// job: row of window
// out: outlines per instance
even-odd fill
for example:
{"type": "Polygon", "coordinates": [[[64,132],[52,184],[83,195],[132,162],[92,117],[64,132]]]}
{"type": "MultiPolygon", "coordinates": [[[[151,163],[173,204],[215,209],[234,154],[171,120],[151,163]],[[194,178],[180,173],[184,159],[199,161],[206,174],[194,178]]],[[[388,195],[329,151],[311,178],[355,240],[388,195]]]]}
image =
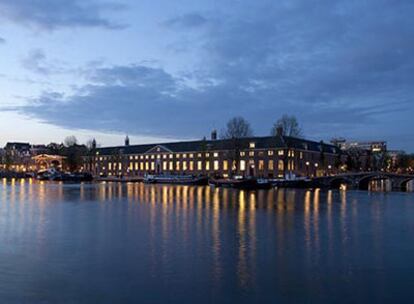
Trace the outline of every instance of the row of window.
{"type": "MultiPolygon", "coordinates": [[[[157,154],[158,155],[153,154],[149,155],[141,155],[129,156],[129,160],[158,159],[172,159],[174,158],[174,154],[157,154]]],[[[245,151],[241,151],[239,156],[243,157],[248,154],[251,158],[257,154],[259,156],[264,156],[264,151],[251,151],[247,152],[245,151]]],[[[187,153],[179,154],[175,154],[175,156],[176,159],[184,158],[194,158],[194,153],[186,154],[187,153]]],[[[288,157],[295,157],[295,150],[288,150],[288,157]]],[[[98,158],[99,161],[110,160],[110,157],[102,156],[98,158]]],[[[274,156],[274,150],[268,150],[267,153],[268,156],[274,156]]],[[[284,150],[278,150],[278,156],[284,156],[284,150]]],[[[214,158],[219,158],[219,153],[217,152],[212,153],[214,158]]],[[[210,157],[210,153],[208,152],[204,154],[206,158],[210,157]]],[[[303,152],[299,152],[300,159],[304,158],[303,157],[303,152]]],[[[197,153],[197,157],[200,158],[203,156],[202,153],[197,153]]]]}
{"type": "MultiPolygon", "coordinates": [[[[213,162],[207,161],[208,162],[198,161],[197,162],[191,161],[167,161],[157,164],[154,161],[150,162],[131,162],[128,167],[129,171],[194,171],[201,171],[205,170],[208,171],[212,170],[217,171],[221,170],[226,171],[230,169],[229,165],[231,164],[226,160],[220,161],[215,159],[213,162]]],[[[275,169],[275,160],[268,160],[267,163],[263,160],[259,160],[257,163],[259,172],[265,170],[265,165],[267,165],[267,170],[272,171],[275,169]]],[[[255,168],[255,164],[254,160],[239,160],[239,171],[246,171],[248,167],[255,168]]],[[[124,165],[120,162],[108,162],[108,171],[122,171],[124,165]]],[[[277,160],[277,169],[283,172],[285,164],[283,160],[277,160]]],[[[295,170],[295,163],[292,159],[287,162],[287,170],[295,170]]],[[[232,170],[236,170],[236,162],[233,162],[232,170]]],[[[102,171],[106,170],[105,166],[101,167],[102,171]]]]}

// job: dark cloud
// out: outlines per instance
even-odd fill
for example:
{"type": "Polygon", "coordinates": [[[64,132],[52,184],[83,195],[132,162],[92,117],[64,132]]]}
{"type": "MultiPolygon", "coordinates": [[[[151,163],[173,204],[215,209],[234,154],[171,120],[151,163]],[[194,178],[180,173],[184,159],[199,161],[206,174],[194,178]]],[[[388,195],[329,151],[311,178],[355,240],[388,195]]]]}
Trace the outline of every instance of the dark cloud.
{"type": "MultiPolygon", "coordinates": [[[[233,7],[224,13],[216,13],[216,22],[205,22],[206,18],[199,15],[199,22],[181,16],[167,21],[185,35],[185,28],[196,28],[203,25],[194,45],[201,46],[191,50],[198,56],[199,62],[193,71],[181,74],[187,77],[179,78],[163,70],[140,65],[122,66],[93,69],[87,77],[91,83],[70,96],[42,96],[31,106],[19,109],[25,113],[61,126],[151,134],[200,137],[213,127],[220,128],[232,115],[242,115],[249,119],[257,133],[267,134],[274,120],[284,113],[296,114],[303,123],[306,135],[328,138],[333,135],[360,137],[373,136],[390,140],[402,130],[413,130],[414,66],[414,2],[375,0],[369,1],[291,1],[286,2],[272,1],[259,5],[233,7]]],[[[410,143],[394,141],[394,144],[414,149],[410,143]]]]}
{"type": "Polygon", "coordinates": [[[204,16],[198,13],[190,13],[182,15],[170,19],[164,22],[163,24],[168,27],[176,28],[180,29],[185,28],[183,29],[194,28],[198,28],[206,24],[209,21],[204,16]]]}
{"type": "Polygon", "coordinates": [[[112,29],[122,28],[124,26],[105,18],[104,13],[123,9],[123,6],[114,1],[99,4],[93,0],[33,0],[29,1],[25,0],[0,0],[0,19],[6,19],[21,24],[49,30],[66,27],[100,27],[112,29]]]}

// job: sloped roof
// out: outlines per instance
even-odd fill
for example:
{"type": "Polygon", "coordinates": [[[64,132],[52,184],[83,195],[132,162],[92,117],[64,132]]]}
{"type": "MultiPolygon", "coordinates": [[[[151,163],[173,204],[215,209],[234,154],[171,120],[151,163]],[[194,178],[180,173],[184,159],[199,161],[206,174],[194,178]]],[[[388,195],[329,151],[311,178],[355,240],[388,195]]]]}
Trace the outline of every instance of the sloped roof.
{"type": "Polygon", "coordinates": [[[340,149],[336,146],[308,140],[285,136],[267,136],[265,137],[251,137],[235,139],[208,140],[188,141],[161,143],[123,146],[96,148],[100,155],[129,154],[142,154],[152,152],[155,147],[160,146],[164,147],[174,153],[189,152],[213,151],[224,150],[232,150],[236,144],[240,150],[248,149],[251,142],[255,142],[255,149],[293,148],[320,152],[322,147],[324,152],[329,153],[340,153],[340,149]]]}

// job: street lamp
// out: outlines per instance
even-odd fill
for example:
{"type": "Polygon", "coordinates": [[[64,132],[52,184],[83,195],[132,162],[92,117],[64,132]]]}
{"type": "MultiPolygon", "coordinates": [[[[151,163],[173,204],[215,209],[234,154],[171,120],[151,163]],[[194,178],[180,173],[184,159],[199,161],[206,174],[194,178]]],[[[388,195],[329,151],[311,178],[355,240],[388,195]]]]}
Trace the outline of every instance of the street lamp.
{"type": "Polygon", "coordinates": [[[308,160],[305,164],[306,164],[307,177],[309,177],[309,166],[310,164],[308,160]]]}

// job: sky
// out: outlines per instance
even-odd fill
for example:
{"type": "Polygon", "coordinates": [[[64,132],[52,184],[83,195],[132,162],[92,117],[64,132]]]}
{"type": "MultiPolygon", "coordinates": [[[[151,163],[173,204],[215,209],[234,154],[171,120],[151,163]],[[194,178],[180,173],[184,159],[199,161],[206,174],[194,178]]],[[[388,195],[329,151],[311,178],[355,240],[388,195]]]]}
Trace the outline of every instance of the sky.
{"type": "Polygon", "coordinates": [[[34,143],[62,142],[66,136],[75,135],[82,143],[94,137],[101,146],[122,144],[126,133],[135,144],[162,141],[196,139],[208,136],[213,129],[221,130],[232,116],[244,116],[250,123],[256,136],[268,135],[274,122],[284,114],[296,115],[307,138],[328,141],[335,136],[355,140],[386,140],[390,149],[401,149],[414,153],[414,0],[271,0],[222,0],[218,1],[184,0],[104,0],[0,0],[0,147],[8,141],[26,141],[34,143]]]}

